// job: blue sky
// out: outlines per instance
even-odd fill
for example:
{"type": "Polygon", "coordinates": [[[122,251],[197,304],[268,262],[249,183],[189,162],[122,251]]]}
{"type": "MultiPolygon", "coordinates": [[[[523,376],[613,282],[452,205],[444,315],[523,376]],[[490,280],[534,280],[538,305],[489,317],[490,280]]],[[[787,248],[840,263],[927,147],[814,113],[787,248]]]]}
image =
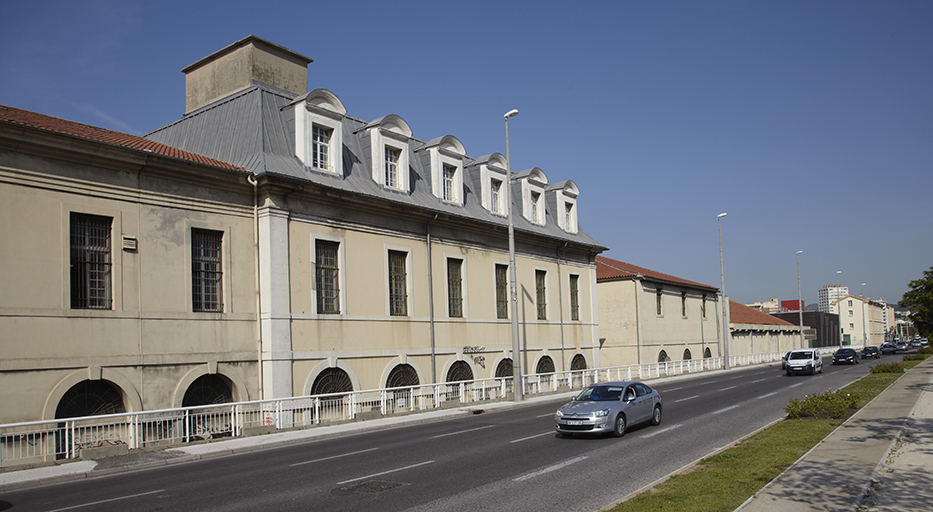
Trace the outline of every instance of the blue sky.
{"type": "Polygon", "coordinates": [[[796,252],[802,250],[800,265],[804,301],[817,302],[817,289],[836,280],[856,293],[894,303],[933,261],[933,1],[813,1],[407,2],[244,2],[184,2],[0,0],[0,103],[138,135],[182,117],[184,109],[184,67],[249,34],[257,35],[310,57],[309,88],[327,88],[338,96],[353,117],[370,120],[392,113],[402,116],[422,141],[451,133],[474,157],[505,149],[503,114],[514,107],[521,113],[509,122],[513,170],[540,167],[553,183],[571,178],[580,188],[580,227],[610,249],[605,256],[718,287],[720,283],[717,214],[729,213],[722,221],[726,292],[737,302],[797,298],[796,252]]]}

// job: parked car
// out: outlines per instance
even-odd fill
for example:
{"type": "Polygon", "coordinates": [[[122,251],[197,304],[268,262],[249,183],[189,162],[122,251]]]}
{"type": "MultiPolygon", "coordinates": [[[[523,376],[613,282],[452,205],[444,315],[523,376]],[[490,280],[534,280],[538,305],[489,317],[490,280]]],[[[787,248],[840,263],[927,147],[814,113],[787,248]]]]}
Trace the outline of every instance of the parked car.
{"type": "Polygon", "coordinates": [[[880,358],[881,353],[878,347],[871,346],[863,348],[861,355],[861,359],[874,358],[880,358]]]}
{"type": "Polygon", "coordinates": [[[857,355],[855,350],[851,348],[841,348],[836,351],[833,355],[832,360],[832,365],[843,364],[858,364],[859,362],[857,355]]]}
{"type": "Polygon", "coordinates": [[[662,413],[662,396],[655,390],[642,382],[608,382],[590,385],[557,410],[554,417],[557,435],[568,436],[576,433],[587,434],[603,434],[610,433],[616,437],[622,437],[629,426],[647,422],[654,426],[660,424],[662,413]]]}
{"type": "Polygon", "coordinates": [[[895,343],[890,342],[886,342],[881,345],[880,350],[881,354],[896,354],[896,347],[895,343]]]}
{"type": "Polygon", "coordinates": [[[782,362],[781,369],[785,370],[787,366],[787,361],[789,356],[791,352],[789,351],[787,352],[786,352],[782,358],[782,362]]]}
{"type": "Polygon", "coordinates": [[[822,361],[818,349],[797,349],[790,352],[788,359],[788,363],[786,369],[786,375],[789,376],[798,373],[807,373],[811,375],[818,373],[822,373],[822,361]]]}

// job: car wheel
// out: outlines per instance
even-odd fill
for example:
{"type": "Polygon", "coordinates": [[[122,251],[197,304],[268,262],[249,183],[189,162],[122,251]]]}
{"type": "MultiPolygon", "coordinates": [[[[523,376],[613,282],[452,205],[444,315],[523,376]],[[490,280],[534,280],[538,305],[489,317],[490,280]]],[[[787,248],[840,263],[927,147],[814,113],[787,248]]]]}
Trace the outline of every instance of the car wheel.
{"type": "Polygon", "coordinates": [[[662,416],[662,412],[660,404],[656,404],[654,408],[653,414],[650,423],[651,425],[656,426],[661,423],[662,416]]]}
{"type": "Polygon", "coordinates": [[[815,375],[816,373],[816,369],[815,367],[811,367],[810,371],[810,375],[815,375]]]}
{"type": "Polygon", "coordinates": [[[821,374],[823,373],[822,368],[822,366],[820,366],[819,373],[821,374]]]}
{"type": "Polygon", "coordinates": [[[624,415],[620,413],[615,420],[614,429],[612,433],[613,437],[621,437],[624,435],[626,427],[626,419],[624,415]]]}
{"type": "Polygon", "coordinates": [[[787,370],[786,371],[786,376],[788,376],[788,377],[792,375],[791,371],[789,369],[787,370]]]}

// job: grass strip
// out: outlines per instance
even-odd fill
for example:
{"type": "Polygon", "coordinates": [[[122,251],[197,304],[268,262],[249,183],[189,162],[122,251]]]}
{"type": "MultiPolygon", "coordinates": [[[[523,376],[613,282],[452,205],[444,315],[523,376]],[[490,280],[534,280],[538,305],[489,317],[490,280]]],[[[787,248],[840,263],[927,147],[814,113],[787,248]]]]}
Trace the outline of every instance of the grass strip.
{"type": "MultiPolygon", "coordinates": [[[[672,476],[669,480],[613,508],[612,512],[633,512],[667,510],[686,512],[732,511],[753,495],[821,441],[844,421],[837,419],[808,419],[792,420],[788,419],[780,422],[742,441],[725,451],[702,460],[694,467],[682,474],[672,476]]],[[[859,396],[858,408],[863,407],[903,374],[878,373],[869,375],[841,389],[859,396]]],[[[909,370],[921,361],[903,361],[903,365],[909,370]]]]}

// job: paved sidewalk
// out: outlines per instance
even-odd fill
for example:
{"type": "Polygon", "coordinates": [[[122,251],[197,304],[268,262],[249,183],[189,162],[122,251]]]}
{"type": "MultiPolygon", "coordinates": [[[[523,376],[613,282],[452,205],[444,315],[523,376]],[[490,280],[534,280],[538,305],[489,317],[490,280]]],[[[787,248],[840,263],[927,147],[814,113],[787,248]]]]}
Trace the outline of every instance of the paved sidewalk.
{"type": "Polygon", "coordinates": [[[874,510],[883,511],[929,510],[933,499],[933,478],[928,471],[933,465],[933,450],[929,443],[933,438],[933,392],[933,362],[933,358],[928,358],[893,384],[753,497],[736,510],[743,512],[789,512],[874,510]]]}

